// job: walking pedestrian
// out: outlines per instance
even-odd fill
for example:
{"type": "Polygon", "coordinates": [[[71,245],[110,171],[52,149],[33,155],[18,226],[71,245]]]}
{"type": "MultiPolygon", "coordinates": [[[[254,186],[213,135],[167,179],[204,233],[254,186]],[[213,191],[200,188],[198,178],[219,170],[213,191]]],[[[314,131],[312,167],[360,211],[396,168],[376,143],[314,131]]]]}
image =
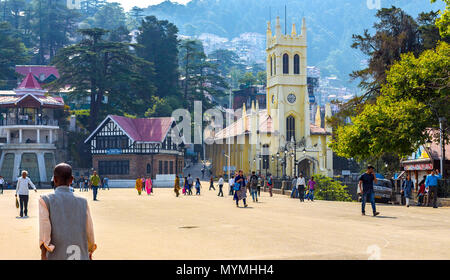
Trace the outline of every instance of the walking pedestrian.
{"type": "Polygon", "coordinates": [[[0,176],[0,184],[1,194],[3,194],[4,190],[4,186],[5,182],[3,176],[0,176]]]}
{"type": "Polygon", "coordinates": [[[303,173],[300,173],[300,174],[297,180],[297,187],[299,195],[300,202],[304,202],[305,190],[306,183],[305,182],[305,178],[303,177],[303,173]]]}
{"type": "Polygon", "coordinates": [[[234,175],[231,175],[231,179],[230,177],[228,181],[229,185],[229,195],[232,196],[234,195],[234,185],[235,181],[234,179],[234,175]]]}
{"type": "Polygon", "coordinates": [[[380,214],[376,210],[375,197],[373,183],[377,183],[378,181],[375,174],[374,169],[374,167],[369,165],[366,172],[360,176],[358,186],[360,191],[362,195],[362,215],[365,215],[365,206],[367,199],[369,199],[372,206],[373,214],[373,216],[376,216],[380,214]]]}
{"type": "Polygon", "coordinates": [[[215,191],[216,190],[214,186],[214,179],[212,175],[210,178],[210,185],[209,190],[213,189],[215,191]]]}
{"type": "Polygon", "coordinates": [[[224,195],[223,194],[223,190],[224,180],[222,175],[220,175],[220,177],[218,181],[219,191],[218,196],[219,196],[223,197],[224,195]]]}
{"type": "Polygon", "coordinates": [[[186,195],[188,192],[189,186],[188,181],[188,177],[185,177],[184,180],[183,194],[186,195]]]}
{"type": "Polygon", "coordinates": [[[145,189],[148,195],[150,195],[153,191],[152,181],[150,177],[148,177],[145,181],[145,189]]]}
{"type": "Polygon", "coordinates": [[[250,185],[250,191],[253,201],[254,202],[258,202],[258,195],[257,190],[258,192],[258,177],[257,177],[255,172],[253,171],[249,181],[250,185]]]}
{"type": "Polygon", "coordinates": [[[180,192],[179,194],[179,192],[181,188],[180,187],[180,177],[182,176],[178,177],[180,176],[176,176],[174,186],[174,191],[176,195],[176,197],[179,197],[180,192]]]}
{"type": "Polygon", "coordinates": [[[292,181],[292,185],[291,198],[296,198],[298,197],[297,182],[298,178],[296,175],[292,181]]]}
{"type": "Polygon", "coordinates": [[[437,202],[438,180],[442,178],[442,175],[440,174],[438,169],[432,171],[430,175],[427,176],[425,183],[426,188],[430,189],[429,190],[428,206],[430,206],[430,203],[432,199],[433,208],[438,208],[437,203],[437,202]]]}
{"type": "Polygon", "coordinates": [[[143,184],[142,183],[142,178],[138,177],[140,178],[137,178],[135,184],[135,188],[137,191],[139,196],[141,195],[142,191],[143,184]]]}
{"type": "Polygon", "coordinates": [[[191,175],[190,173],[188,176],[188,186],[189,184],[188,191],[188,195],[192,195],[192,190],[194,182],[194,180],[192,176],[191,175]]]}
{"type": "Polygon", "coordinates": [[[97,247],[94,236],[93,224],[88,204],[86,199],[76,196],[68,189],[74,179],[72,175],[72,169],[70,165],[66,164],[58,164],[54,170],[55,191],[51,194],[42,196],[39,200],[39,244],[41,251],[41,260],[66,260],[75,258],[77,260],[92,260],[92,255],[97,247]],[[76,247],[76,254],[69,248],[76,247]]]}
{"type": "Polygon", "coordinates": [[[198,178],[196,178],[196,182],[195,186],[196,190],[196,195],[200,195],[201,186],[200,179],[198,178]]]}
{"type": "Polygon", "coordinates": [[[402,182],[402,194],[404,195],[406,202],[406,207],[410,207],[410,200],[412,197],[412,191],[414,187],[414,184],[412,180],[411,181],[411,177],[408,173],[406,180],[402,182]]]}
{"type": "Polygon", "coordinates": [[[93,174],[90,179],[90,184],[93,191],[93,199],[94,201],[98,201],[97,199],[98,189],[100,185],[100,177],[98,176],[96,171],[93,171],[93,174]]]}
{"type": "Polygon", "coordinates": [[[316,183],[314,179],[314,177],[313,175],[309,181],[308,180],[308,185],[309,191],[307,199],[312,201],[314,201],[314,195],[316,183]]]}
{"type": "Polygon", "coordinates": [[[272,191],[273,189],[273,185],[272,176],[273,175],[269,174],[269,178],[267,183],[269,190],[270,197],[274,196],[273,195],[272,191]]]}
{"type": "Polygon", "coordinates": [[[233,199],[236,201],[236,207],[239,207],[239,201],[243,199],[244,207],[248,207],[247,203],[246,202],[246,194],[247,192],[245,178],[242,170],[239,170],[239,172],[237,176],[235,178],[235,186],[234,190],[235,190],[233,199]]]}
{"type": "Polygon", "coordinates": [[[28,176],[28,172],[25,170],[22,171],[22,176],[18,178],[15,197],[19,194],[20,208],[20,217],[28,217],[28,211],[29,191],[29,185],[33,188],[35,192],[37,192],[36,187],[28,176]]]}

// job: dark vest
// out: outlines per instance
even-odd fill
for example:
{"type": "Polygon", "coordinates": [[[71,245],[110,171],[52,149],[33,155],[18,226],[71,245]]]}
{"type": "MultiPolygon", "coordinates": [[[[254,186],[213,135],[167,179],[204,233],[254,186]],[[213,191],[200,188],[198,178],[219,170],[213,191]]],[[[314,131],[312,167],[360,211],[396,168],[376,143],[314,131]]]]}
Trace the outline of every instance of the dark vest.
{"type": "Polygon", "coordinates": [[[47,252],[47,256],[49,260],[88,260],[89,258],[86,223],[87,225],[87,203],[86,199],[76,196],[70,191],[69,187],[57,187],[53,193],[42,197],[49,211],[51,224],[51,244],[56,245],[53,252],[47,252]]]}

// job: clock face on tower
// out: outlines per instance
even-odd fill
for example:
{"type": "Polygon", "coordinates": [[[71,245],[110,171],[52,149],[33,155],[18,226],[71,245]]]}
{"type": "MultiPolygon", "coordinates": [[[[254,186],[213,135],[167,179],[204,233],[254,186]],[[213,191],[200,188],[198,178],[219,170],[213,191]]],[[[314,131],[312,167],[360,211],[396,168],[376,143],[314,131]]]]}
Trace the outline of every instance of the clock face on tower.
{"type": "Polygon", "coordinates": [[[296,97],[295,95],[291,93],[291,95],[290,93],[287,97],[287,101],[292,104],[294,104],[296,101],[296,97]]]}

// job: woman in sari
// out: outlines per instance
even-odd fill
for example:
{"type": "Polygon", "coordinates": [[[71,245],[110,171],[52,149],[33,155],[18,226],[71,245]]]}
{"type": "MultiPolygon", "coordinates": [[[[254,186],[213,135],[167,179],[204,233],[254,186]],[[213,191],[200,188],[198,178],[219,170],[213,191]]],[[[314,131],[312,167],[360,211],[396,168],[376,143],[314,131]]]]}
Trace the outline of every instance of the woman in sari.
{"type": "Polygon", "coordinates": [[[174,191],[176,195],[176,197],[178,197],[180,193],[179,192],[181,188],[180,187],[180,179],[177,175],[175,179],[174,191]]]}
{"type": "Polygon", "coordinates": [[[139,195],[141,195],[142,189],[142,182],[141,178],[137,178],[136,180],[135,187],[138,192],[139,195]]]}
{"type": "Polygon", "coordinates": [[[152,192],[152,181],[150,177],[148,177],[145,182],[145,188],[148,195],[150,195],[152,192]]]}
{"type": "Polygon", "coordinates": [[[188,191],[189,186],[188,181],[186,176],[184,179],[184,184],[183,191],[182,191],[185,196],[188,191]]]}

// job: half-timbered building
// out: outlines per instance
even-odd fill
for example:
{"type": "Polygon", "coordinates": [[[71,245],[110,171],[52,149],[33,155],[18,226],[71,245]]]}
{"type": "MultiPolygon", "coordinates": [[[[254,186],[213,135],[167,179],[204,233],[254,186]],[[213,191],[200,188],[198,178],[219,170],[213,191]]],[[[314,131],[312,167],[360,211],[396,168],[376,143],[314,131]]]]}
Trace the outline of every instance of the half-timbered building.
{"type": "Polygon", "coordinates": [[[172,142],[171,133],[176,124],[173,118],[155,118],[135,119],[119,116],[109,115],[94,131],[86,140],[85,143],[90,144],[90,150],[92,155],[93,167],[102,176],[107,176],[111,179],[134,179],[140,176],[150,176],[154,179],[157,174],[178,174],[182,173],[184,165],[184,155],[182,147],[172,142]]]}

